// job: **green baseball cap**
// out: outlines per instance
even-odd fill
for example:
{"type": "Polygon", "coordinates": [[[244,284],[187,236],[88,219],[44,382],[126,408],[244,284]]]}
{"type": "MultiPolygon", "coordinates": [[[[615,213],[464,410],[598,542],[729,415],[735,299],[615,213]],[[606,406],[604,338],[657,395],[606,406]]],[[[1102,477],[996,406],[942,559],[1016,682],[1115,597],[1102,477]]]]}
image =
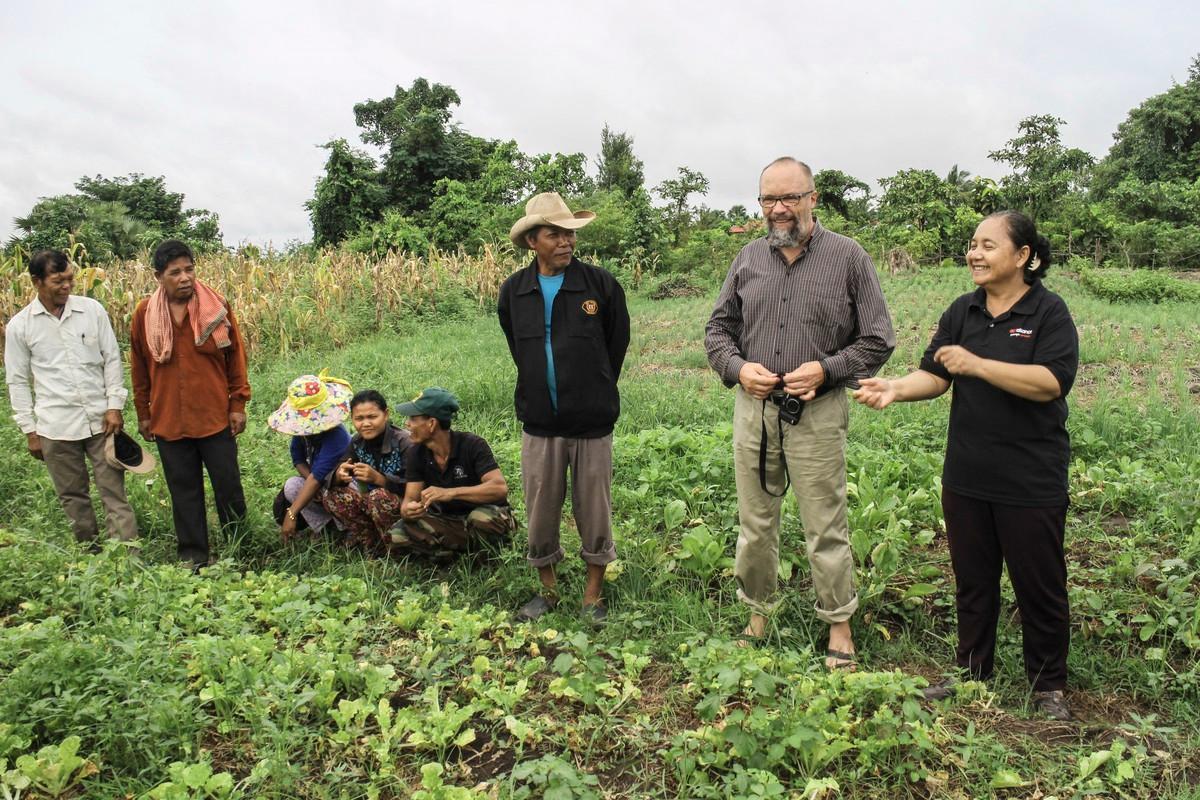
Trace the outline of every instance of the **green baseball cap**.
{"type": "Polygon", "coordinates": [[[416,397],[412,400],[396,407],[396,413],[406,416],[429,416],[439,420],[449,421],[460,408],[458,400],[452,392],[440,387],[430,387],[425,389],[416,397]]]}

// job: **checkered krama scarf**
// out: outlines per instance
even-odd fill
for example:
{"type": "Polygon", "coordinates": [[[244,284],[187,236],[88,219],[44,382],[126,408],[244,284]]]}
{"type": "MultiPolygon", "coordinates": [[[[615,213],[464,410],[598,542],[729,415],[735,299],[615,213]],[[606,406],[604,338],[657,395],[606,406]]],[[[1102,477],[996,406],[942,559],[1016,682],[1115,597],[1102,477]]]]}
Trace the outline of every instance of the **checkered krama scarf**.
{"type": "MultiPolygon", "coordinates": [[[[188,315],[194,335],[196,346],[201,346],[211,335],[219,348],[228,348],[231,343],[230,333],[231,329],[224,297],[197,279],[192,297],[188,303],[188,315]]],[[[149,298],[146,313],[146,338],[151,355],[157,363],[165,363],[170,359],[173,349],[174,325],[171,317],[168,298],[160,286],[149,298]]]]}

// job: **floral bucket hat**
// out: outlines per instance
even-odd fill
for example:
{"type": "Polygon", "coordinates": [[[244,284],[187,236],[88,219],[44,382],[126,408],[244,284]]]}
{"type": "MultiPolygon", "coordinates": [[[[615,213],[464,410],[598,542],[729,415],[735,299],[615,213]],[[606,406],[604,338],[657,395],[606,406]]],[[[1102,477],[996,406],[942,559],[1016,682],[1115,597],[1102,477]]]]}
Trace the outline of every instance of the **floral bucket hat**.
{"type": "Polygon", "coordinates": [[[317,434],[331,429],[341,424],[350,415],[349,403],[352,393],[351,385],[342,379],[330,377],[323,371],[318,375],[303,375],[290,382],[285,401],[267,418],[269,427],[284,434],[305,436],[317,434]]]}

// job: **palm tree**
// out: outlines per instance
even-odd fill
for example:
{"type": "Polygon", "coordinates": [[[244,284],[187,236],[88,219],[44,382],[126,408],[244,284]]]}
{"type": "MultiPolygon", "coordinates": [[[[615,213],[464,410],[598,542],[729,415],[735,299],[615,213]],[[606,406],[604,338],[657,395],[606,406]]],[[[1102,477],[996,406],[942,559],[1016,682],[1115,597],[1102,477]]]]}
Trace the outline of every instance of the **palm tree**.
{"type": "Polygon", "coordinates": [[[945,181],[949,186],[959,192],[964,191],[969,188],[969,179],[971,175],[969,171],[960,169],[958,165],[954,164],[947,174],[945,181]]]}

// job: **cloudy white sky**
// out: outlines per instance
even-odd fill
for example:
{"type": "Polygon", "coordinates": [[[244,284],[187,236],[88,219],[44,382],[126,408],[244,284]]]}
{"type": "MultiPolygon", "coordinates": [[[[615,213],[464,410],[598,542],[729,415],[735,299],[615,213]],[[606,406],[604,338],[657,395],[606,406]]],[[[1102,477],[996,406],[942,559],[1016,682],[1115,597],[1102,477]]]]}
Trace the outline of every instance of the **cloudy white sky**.
{"type": "Polygon", "coordinates": [[[324,163],[322,143],[339,136],[358,142],[351,106],[422,77],[454,87],[463,99],[455,117],[471,134],[516,140],[525,152],[598,152],[602,125],[632,134],[651,186],[687,164],[712,181],[706,205],[752,204],[758,168],[777,154],[795,154],[818,168],[837,168],[872,182],[909,166],[945,172],[955,163],[975,174],[999,177],[1001,170],[986,155],[1013,136],[1018,119],[1048,112],[1067,119],[1064,141],[1101,157],[1130,108],[1187,76],[1188,64],[1200,50],[1200,4],[1190,0],[1126,2],[865,2],[821,3],[736,1],[422,2],[77,2],[0,0],[0,238],[39,197],[69,192],[80,175],[159,174],[193,206],[217,211],[228,243],[307,240],[311,233],[303,206],[324,163]]]}

